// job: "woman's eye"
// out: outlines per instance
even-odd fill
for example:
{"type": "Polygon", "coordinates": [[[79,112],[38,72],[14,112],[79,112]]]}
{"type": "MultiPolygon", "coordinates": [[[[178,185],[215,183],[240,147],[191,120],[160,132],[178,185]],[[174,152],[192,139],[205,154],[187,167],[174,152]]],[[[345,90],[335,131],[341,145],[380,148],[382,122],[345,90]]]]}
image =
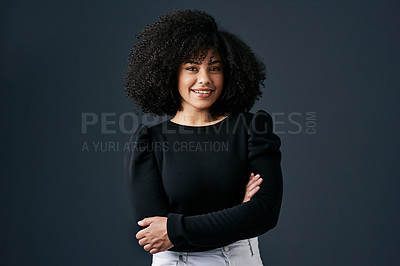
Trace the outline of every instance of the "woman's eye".
{"type": "Polygon", "coordinates": [[[187,67],[186,70],[192,71],[196,71],[197,69],[194,67],[187,67]]]}
{"type": "Polygon", "coordinates": [[[214,67],[209,70],[213,71],[218,71],[222,70],[218,67],[214,67]]]}

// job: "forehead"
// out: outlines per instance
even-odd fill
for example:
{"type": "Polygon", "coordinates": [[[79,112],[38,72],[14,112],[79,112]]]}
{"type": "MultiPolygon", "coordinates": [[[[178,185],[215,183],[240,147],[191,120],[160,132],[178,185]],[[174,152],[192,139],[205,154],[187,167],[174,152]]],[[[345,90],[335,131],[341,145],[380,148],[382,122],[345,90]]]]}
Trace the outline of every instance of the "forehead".
{"type": "Polygon", "coordinates": [[[210,62],[221,59],[218,50],[217,50],[213,48],[200,48],[185,60],[184,59],[185,63],[187,61],[203,62],[207,58],[209,63],[210,62]]]}

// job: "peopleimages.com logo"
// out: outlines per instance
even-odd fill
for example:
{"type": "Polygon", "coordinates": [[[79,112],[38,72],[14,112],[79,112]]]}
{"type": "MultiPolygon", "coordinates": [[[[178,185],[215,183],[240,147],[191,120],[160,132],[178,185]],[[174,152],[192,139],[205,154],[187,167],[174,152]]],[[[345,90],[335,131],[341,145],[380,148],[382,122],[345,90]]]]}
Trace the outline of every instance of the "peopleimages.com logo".
{"type": "MultiPolygon", "coordinates": [[[[90,112],[86,112],[81,114],[81,132],[83,140],[81,147],[81,151],[88,152],[124,152],[132,149],[132,143],[129,143],[128,138],[122,138],[119,134],[130,135],[141,125],[146,125],[150,126],[159,124],[171,118],[167,116],[159,117],[145,116],[147,115],[139,116],[132,112],[127,112],[119,114],[112,112],[104,112],[98,113],[90,112]]],[[[308,112],[288,112],[290,113],[280,112],[270,113],[273,120],[273,132],[279,136],[287,134],[290,135],[313,135],[317,134],[317,112],[306,111],[308,112]]],[[[220,152],[228,152],[229,148],[227,144],[223,143],[202,143],[200,146],[199,143],[182,143],[178,142],[170,147],[166,147],[163,142],[153,147],[155,149],[189,151],[200,151],[210,149],[220,152]]],[[[176,134],[176,131],[165,128],[162,129],[164,134],[176,134]]],[[[230,128],[232,132],[223,131],[227,133],[233,133],[238,128],[235,124],[230,128]]],[[[222,131],[221,127],[209,127],[213,130],[217,133],[222,131]]],[[[240,119],[244,119],[244,116],[235,119],[237,125],[240,119]]],[[[179,134],[185,134],[185,131],[179,131],[179,134]]],[[[224,130],[229,130],[227,126],[224,130]]],[[[194,132],[190,131],[188,134],[194,132]]]]}
{"type": "MultiPolygon", "coordinates": [[[[159,117],[143,116],[139,116],[132,112],[127,112],[117,115],[117,113],[105,112],[100,113],[84,112],[81,116],[81,133],[84,135],[94,133],[98,133],[106,135],[111,135],[119,133],[126,134],[132,134],[140,124],[149,125],[153,125],[161,123],[167,119],[167,116],[159,117]]],[[[279,135],[286,134],[305,134],[312,135],[317,133],[317,116],[316,112],[292,112],[288,113],[282,112],[271,113],[273,120],[274,133],[279,135]]]]}

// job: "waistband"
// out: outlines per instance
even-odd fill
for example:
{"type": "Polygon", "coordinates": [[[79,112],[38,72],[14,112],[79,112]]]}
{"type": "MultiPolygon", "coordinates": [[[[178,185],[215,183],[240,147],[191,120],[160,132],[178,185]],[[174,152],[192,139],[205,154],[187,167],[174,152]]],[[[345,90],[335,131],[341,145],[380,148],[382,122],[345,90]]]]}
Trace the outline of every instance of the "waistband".
{"type": "Polygon", "coordinates": [[[259,252],[258,247],[258,236],[253,238],[239,240],[230,244],[217,248],[205,251],[193,252],[168,251],[168,250],[154,254],[152,255],[156,257],[171,258],[176,258],[185,260],[189,256],[200,256],[221,255],[232,252],[238,251],[242,249],[250,249],[252,255],[259,252]]]}

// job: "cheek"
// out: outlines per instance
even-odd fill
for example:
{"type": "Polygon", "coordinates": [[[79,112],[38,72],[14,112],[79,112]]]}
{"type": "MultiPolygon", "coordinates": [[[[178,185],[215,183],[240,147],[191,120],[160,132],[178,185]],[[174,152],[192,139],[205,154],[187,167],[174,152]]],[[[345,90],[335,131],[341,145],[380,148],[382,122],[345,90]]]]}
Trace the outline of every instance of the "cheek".
{"type": "Polygon", "coordinates": [[[193,85],[193,77],[192,77],[189,75],[181,75],[178,80],[178,88],[183,90],[188,88],[193,85]]]}
{"type": "Polygon", "coordinates": [[[214,82],[215,86],[219,88],[220,89],[222,89],[224,83],[224,79],[223,75],[219,75],[221,76],[218,76],[214,82]]]}

